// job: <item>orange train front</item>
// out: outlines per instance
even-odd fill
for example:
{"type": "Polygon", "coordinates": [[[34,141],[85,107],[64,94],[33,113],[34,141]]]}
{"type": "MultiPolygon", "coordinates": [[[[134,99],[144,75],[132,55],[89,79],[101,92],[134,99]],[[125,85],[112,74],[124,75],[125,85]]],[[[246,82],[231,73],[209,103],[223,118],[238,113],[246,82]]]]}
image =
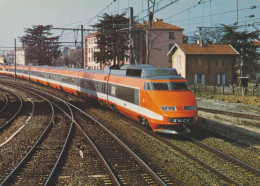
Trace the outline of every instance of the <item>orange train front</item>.
{"type": "Polygon", "coordinates": [[[196,124],[197,116],[197,105],[195,97],[191,90],[189,88],[186,80],[178,75],[175,69],[165,68],[155,68],[150,65],[128,65],[121,67],[126,71],[123,77],[116,74],[120,74],[112,71],[109,81],[111,91],[113,91],[113,94],[109,93],[109,104],[115,104],[118,110],[123,114],[138,121],[144,125],[149,125],[153,131],[158,132],[175,134],[181,132],[189,132],[188,125],[196,124]]]}
{"type": "MultiPolygon", "coordinates": [[[[181,132],[189,132],[188,125],[196,124],[197,116],[197,106],[195,96],[189,88],[186,80],[178,75],[175,69],[167,68],[156,68],[151,65],[126,65],[118,69],[93,70],[47,67],[39,67],[17,66],[16,73],[18,77],[26,79],[79,96],[97,99],[102,105],[120,113],[144,125],[150,126],[154,132],[175,134],[181,132]]],[[[13,65],[1,66],[0,73],[13,76],[15,73],[13,65]]]]}

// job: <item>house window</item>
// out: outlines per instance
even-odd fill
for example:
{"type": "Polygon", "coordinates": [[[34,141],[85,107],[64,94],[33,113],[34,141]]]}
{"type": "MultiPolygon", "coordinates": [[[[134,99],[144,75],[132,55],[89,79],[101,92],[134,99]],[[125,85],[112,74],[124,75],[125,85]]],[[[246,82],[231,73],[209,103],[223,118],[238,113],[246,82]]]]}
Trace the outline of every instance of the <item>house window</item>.
{"type": "Polygon", "coordinates": [[[174,32],[169,32],[169,39],[174,39],[174,32]]]}
{"type": "Polygon", "coordinates": [[[177,55],[177,65],[175,66],[180,67],[181,67],[181,56],[179,55],[177,55]]]}
{"type": "Polygon", "coordinates": [[[195,74],[194,77],[194,84],[198,84],[205,85],[205,74],[195,74]]]}
{"type": "Polygon", "coordinates": [[[218,59],[217,63],[218,61],[217,66],[224,66],[224,60],[225,59],[222,58],[218,59]]]}
{"type": "Polygon", "coordinates": [[[225,74],[217,74],[217,84],[220,85],[222,84],[223,85],[227,84],[226,83],[226,78],[225,74]]]}
{"type": "MultiPolygon", "coordinates": [[[[172,61],[172,57],[171,53],[168,57],[168,62],[171,63],[172,61]]],[[[169,44],[169,52],[171,48],[172,48],[174,44],[169,44]]]]}
{"type": "Polygon", "coordinates": [[[172,61],[172,55],[169,55],[168,58],[168,62],[171,63],[172,61]]]}
{"type": "Polygon", "coordinates": [[[203,62],[202,57],[198,57],[197,66],[202,66],[203,64],[203,62]]]}

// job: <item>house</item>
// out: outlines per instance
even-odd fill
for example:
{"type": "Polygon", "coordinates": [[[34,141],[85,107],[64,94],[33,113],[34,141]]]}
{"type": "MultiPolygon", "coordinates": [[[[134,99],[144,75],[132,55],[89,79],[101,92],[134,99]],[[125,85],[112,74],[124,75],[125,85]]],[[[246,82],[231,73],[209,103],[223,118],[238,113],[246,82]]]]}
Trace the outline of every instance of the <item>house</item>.
{"type": "Polygon", "coordinates": [[[4,56],[2,55],[0,55],[0,64],[4,64],[4,56]]]}
{"type": "Polygon", "coordinates": [[[233,84],[235,81],[233,74],[233,67],[236,59],[239,54],[231,45],[225,44],[209,44],[203,46],[199,44],[175,44],[168,53],[168,55],[172,56],[172,68],[176,68],[179,75],[187,79],[190,84],[213,85],[224,85],[233,84]]]}
{"type": "MultiPolygon", "coordinates": [[[[171,67],[172,59],[166,55],[169,50],[176,43],[182,43],[185,36],[183,34],[183,28],[163,22],[162,20],[157,19],[152,22],[151,27],[150,27],[148,22],[144,22],[136,25],[133,30],[133,35],[135,56],[137,64],[144,64],[148,63],[153,65],[157,67],[171,67]]],[[[95,51],[98,51],[98,47],[96,42],[97,40],[96,36],[98,32],[96,32],[85,36],[85,40],[84,65],[85,68],[94,69],[102,69],[102,66],[94,60],[93,55],[95,51]]],[[[129,64],[129,59],[126,59],[122,62],[125,64],[129,64]]],[[[111,61],[110,64],[118,64],[121,62],[115,62],[111,61]]]]}
{"type": "MultiPolygon", "coordinates": [[[[82,50],[80,48],[72,49],[68,47],[65,47],[62,53],[61,59],[63,63],[63,65],[67,65],[65,66],[76,68],[81,66],[82,60],[82,50]]],[[[60,66],[61,65],[61,61],[58,60],[53,63],[57,66],[60,66]]]]}
{"type": "Polygon", "coordinates": [[[135,48],[136,54],[135,52],[137,63],[143,64],[148,63],[153,65],[157,67],[171,67],[172,59],[166,55],[167,53],[172,47],[175,43],[182,43],[184,36],[183,32],[183,28],[164,22],[160,19],[157,19],[152,22],[151,26],[149,26],[149,22],[144,22],[141,24],[136,25],[135,30],[136,28],[135,35],[135,48]]]}
{"type": "Polygon", "coordinates": [[[119,60],[113,61],[107,61],[106,64],[102,64],[97,62],[94,58],[94,52],[98,52],[99,50],[97,42],[97,34],[100,32],[95,32],[93,33],[86,36],[85,35],[85,40],[84,57],[84,68],[91,69],[104,69],[105,65],[118,65],[123,63],[125,64],[129,64],[129,59],[125,58],[124,61],[117,61],[119,60]]]}
{"type": "Polygon", "coordinates": [[[24,49],[22,46],[20,49],[19,47],[16,51],[16,64],[21,65],[25,65],[25,54],[24,49]]]}
{"type": "Polygon", "coordinates": [[[99,33],[97,32],[90,34],[86,36],[85,35],[85,40],[84,57],[84,68],[91,69],[100,69],[102,68],[100,63],[97,63],[94,59],[94,52],[99,51],[98,46],[96,42],[97,42],[97,37],[95,36],[99,33]]]}

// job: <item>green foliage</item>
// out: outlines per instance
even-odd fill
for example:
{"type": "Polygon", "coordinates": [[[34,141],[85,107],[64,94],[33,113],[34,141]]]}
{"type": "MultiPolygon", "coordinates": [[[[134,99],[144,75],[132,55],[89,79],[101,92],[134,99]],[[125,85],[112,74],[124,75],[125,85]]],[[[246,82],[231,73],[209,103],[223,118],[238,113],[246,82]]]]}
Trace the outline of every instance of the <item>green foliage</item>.
{"type": "Polygon", "coordinates": [[[50,30],[52,29],[52,26],[50,25],[45,26],[41,25],[35,25],[37,26],[33,26],[33,28],[29,28],[25,29],[26,35],[22,37],[20,37],[21,42],[26,46],[25,51],[26,61],[34,61],[34,60],[38,62],[38,65],[51,65],[53,59],[57,59],[60,55],[59,45],[57,42],[60,36],[52,37],[51,36],[50,30]]]}
{"type": "Polygon", "coordinates": [[[121,14],[111,15],[105,14],[103,15],[101,20],[98,21],[101,21],[93,26],[98,29],[97,38],[97,44],[99,49],[100,50],[94,53],[94,57],[97,62],[106,64],[110,61],[119,61],[123,62],[127,55],[129,49],[128,38],[128,26],[129,22],[128,18],[125,17],[125,13],[121,14]]]}
{"type": "Polygon", "coordinates": [[[251,78],[255,78],[256,70],[256,65],[255,61],[260,58],[260,54],[255,50],[257,49],[255,45],[253,45],[253,41],[255,40],[259,40],[259,35],[258,31],[250,32],[246,30],[242,31],[238,31],[238,27],[234,25],[235,26],[231,26],[223,25],[223,32],[222,43],[225,43],[230,44],[239,52],[240,56],[240,60],[237,61],[235,65],[236,71],[240,70],[240,75],[245,76],[250,75],[251,78]]]}

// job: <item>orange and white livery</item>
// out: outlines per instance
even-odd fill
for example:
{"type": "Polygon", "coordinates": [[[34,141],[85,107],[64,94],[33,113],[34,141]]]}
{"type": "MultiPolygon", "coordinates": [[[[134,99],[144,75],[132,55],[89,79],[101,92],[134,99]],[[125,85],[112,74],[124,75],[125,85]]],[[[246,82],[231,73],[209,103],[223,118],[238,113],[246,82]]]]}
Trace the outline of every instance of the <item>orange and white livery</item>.
{"type": "Polygon", "coordinates": [[[197,106],[196,99],[192,91],[190,90],[186,80],[178,75],[175,69],[167,68],[156,68],[151,65],[125,65],[118,69],[105,68],[105,70],[97,70],[75,69],[67,68],[32,66],[17,66],[16,68],[12,65],[0,65],[0,73],[14,76],[15,72],[18,77],[33,81],[72,94],[79,96],[92,98],[98,100],[100,104],[124,115],[144,125],[150,126],[154,132],[175,134],[181,132],[189,132],[188,126],[196,123],[197,117],[197,106]]]}

